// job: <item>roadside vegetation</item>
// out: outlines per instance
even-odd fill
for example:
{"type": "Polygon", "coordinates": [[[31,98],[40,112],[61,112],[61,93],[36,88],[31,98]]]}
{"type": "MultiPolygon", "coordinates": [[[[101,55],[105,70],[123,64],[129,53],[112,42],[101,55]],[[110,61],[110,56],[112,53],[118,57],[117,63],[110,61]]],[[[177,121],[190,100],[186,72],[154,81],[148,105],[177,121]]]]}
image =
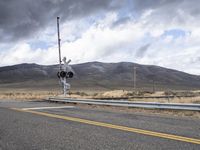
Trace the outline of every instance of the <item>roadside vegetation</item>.
{"type": "MultiPolygon", "coordinates": [[[[145,91],[138,91],[136,92],[124,90],[120,90],[102,91],[77,91],[73,90],[69,92],[69,96],[68,94],[67,97],[76,98],[82,98],[91,99],[89,98],[96,99],[126,99],[132,101],[157,102],[166,103],[200,103],[200,91],[159,91],[155,92],[145,91]]],[[[0,94],[0,99],[7,100],[5,99],[14,100],[39,100],[46,99],[49,97],[61,96],[62,95],[62,91],[54,90],[50,91],[36,90],[28,91],[24,90],[10,91],[6,90],[8,91],[1,91],[0,94]]]]}
{"type": "MultiPolygon", "coordinates": [[[[200,91],[160,91],[156,92],[142,91],[136,92],[123,90],[105,91],[77,91],[73,90],[75,91],[70,91],[68,97],[75,98],[83,98],[90,99],[88,98],[99,99],[115,99],[126,98],[127,100],[134,101],[152,102],[171,103],[199,103],[200,105],[200,91]]],[[[54,90],[50,91],[36,90],[29,91],[31,90],[8,90],[0,90],[0,101],[14,100],[19,101],[23,101],[42,100],[46,99],[49,97],[62,96],[62,91],[54,90]]],[[[189,111],[163,110],[153,109],[133,108],[135,109],[124,107],[118,107],[100,106],[94,105],[88,106],[90,105],[75,104],[81,107],[85,108],[89,107],[93,109],[96,109],[114,111],[127,112],[142,113],[169,115],[184,117],[189,117],[200,118],[200,112],[194,111],[189,111]]]]}
{"type": "Polygon", "coordinates": [[[55,96],[59,94],[59,92],[57,91],[50,91],[52,92],[46,91],[2,91],[4,92],[0,92],[0,100],[40,100],[45,99],[50,96],[55,96]]]}

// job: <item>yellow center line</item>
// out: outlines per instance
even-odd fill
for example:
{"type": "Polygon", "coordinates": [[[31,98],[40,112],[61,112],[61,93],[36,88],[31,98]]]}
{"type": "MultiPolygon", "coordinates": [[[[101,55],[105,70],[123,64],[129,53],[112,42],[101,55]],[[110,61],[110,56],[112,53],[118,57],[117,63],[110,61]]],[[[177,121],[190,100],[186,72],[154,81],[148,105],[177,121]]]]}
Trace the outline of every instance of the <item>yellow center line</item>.
{"type": "Polygon", "coordinates": [[[15,108],[11,108],[11,109],[23,112],[26,112],[39,115],[45,116],[49,117],[54,118],[65,120],[82,123],[92,125],[98,126],[115,129],[136,133],[151,136],[158,137],[167,139],[174,140],[191,143],[196,144],[200,144],[200,139],[190,138],[187,137],[170,134],[157,132],[140,129],[129,127],[117,125],[112,125],[114,124],[100,122],[77,118],[72,117],[64,116],[53,114],[43,112],[39,112],[30,110],[26,110],[15,108]]]}

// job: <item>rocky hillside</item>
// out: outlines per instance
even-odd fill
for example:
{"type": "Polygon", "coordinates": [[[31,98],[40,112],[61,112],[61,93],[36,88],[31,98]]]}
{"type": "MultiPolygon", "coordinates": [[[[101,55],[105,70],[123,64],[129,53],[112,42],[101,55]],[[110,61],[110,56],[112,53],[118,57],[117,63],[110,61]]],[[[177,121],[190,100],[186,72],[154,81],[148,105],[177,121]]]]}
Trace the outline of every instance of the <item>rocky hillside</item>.
{"type": "MultiPolygon", "coordinates": [[[[89,63],[77,64],[72,66],[75,72],[74,78],[68,80],[74,89],[106,89],[129,89],[133,88],[133,66],[137,67],[137,88],[139,89],[148,90],[153,88],[153,82],[157,90],[182,89],[200,89],[200,76],[194,75],[189,74],[175,70],[165,68],[157,66],[145,65],[136,64],[128,62],[112,63],[90,62],[89,63]]],[[[58,70],[58,65],[45,66],[41,65],[33,64],[19,64],[19,65],[0,67],[0,88],[30,88],[55,89],[60,87],[59,84],[58,79],[56,75],[58,70]]]]}

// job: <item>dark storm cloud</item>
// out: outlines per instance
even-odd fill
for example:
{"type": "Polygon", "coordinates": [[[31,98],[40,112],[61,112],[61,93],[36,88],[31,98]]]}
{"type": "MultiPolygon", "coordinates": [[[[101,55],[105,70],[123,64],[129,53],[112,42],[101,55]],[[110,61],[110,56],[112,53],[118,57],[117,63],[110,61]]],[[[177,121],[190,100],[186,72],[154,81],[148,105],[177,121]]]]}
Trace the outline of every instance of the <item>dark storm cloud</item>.
{"type": "Polygon", "coordinates": [[[132,12],[135,12],[139,18],[144,12],[148,12],[148,10],[152,10],[150,14],[146,13],[149,15],[146,19],[145,25],[146,24],[147,25],[151,24],[151,25],[155,24],[174,25],[184,25],[189,24],[198,26],[198,22],[194,20],[199,20],[200,18],[200,8],[199,10],[200,1],[198,0],[132,0],[133,5],[132,10],[132,12]],[[190,24],[189,21],[191,19],[193,20],[190,24]]]}
{"type": "Polygon", "coordinates": [[[168,14],[176,12],[177,14],[177,11],[181,10],[193,16],[195,16],[200,15],[200,8],[199,10],[200,1],[198,0],[132,0],[133,2],[133,9],[137,11],[138,12],[142,12],[149,9],[161,9],[162,11],[160,15],[162,15],[162,13],[164,13],[168,14]]]}
{"type": "Polygon", "coordinates": [[[135,9],[139,11],[141,11],[149,9],[154,9],[159,8],[165,6],[170,6],[180,4],[184,2],[184,0],[133,0],[134,8],[135,9]]]}
{"type": "Polygon", "coordinates": [[[67,19],[72,19],[85,16],[100,11],[109,11],[117,9],[121,4],[120,0],[115,1],[105,0],[36,0],[38,1],[30,0],[0,0],[0,30],[1,42],[6,42],[19,40],[22,38],[28,37],[30,36],[40,29],[42,29],[52,22],[55,22],[56,17],[59,16],[61,17],[63,21],[67,19]]]}
{"type": "MultiPolygon", "coordinates": [[[[193,16],[196,16],[200,14],[199,4],[199,0],[36,0],[0,0],[0,34],[1,38],[0,43],[7,42],[11,42],[19,40],[28,37],[32,37],[38,30],[42,30],[50,24],[55,23],[55,19],[58,15],[62,18],[62,22],[68,20],[95,14],[97,12],[105,12],[116,10],[123,7],[127,7],[127,9],[130,13],[135,12],[139,15],[143,13],[145,10],[152,9],[159,9],[160,11],[154,16],[159,20],[157,21],[168,20],[165,18],[173,19],[171,18],[177,16],[177,10],[182,10],[187,13],[193,16]],[[131,3],[126,3],[129,1],[131,3]]],[[[113,27],[126,22],[130,19],[122,16],[120,19],[113,24],[113,27]]],[[[178,21],[184,20],[184,18],[176,17],[178,21]]]]}
{"type": "Polygon", "coordinates": [[[146,44],[140,47],[136,52],[135,56],[139,58],[143,57],[148,49],[150,45],[149,43],[147,44],[146,44]]]}

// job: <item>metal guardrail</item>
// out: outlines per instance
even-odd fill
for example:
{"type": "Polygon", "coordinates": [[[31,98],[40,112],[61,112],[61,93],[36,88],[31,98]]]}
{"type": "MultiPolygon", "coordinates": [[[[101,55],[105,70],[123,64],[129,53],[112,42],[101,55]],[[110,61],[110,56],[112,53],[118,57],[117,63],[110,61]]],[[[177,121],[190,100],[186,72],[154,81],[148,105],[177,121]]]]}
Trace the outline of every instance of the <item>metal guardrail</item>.
{"type": "MultiPolygon", "coordinates": [[[[170,96],[136,96],[122,97],[120,98],[116,97],[102,98],[100,99],[103,100],[117,100],[122,99],[126,100],[131,99],[166,99],[177,98],[181,98],[196,97],[194,95],[190,95],[182,96],[178,95],[174,96],[172,95],[168,95],[170,96]]],[[[95,97],[94,99],[96,99],[95,97]]]]}
{"type": "Polygon", "coordinates": [[[185,104],[179,103],[167,103],[149,102],[133,102],[125,100],[102,100],[84,99],[79,99],[65,98],[55,97],[51,97],[47,100],[54,102],[62,102],[69,103],[86,104],[98,105],[115,106],[128,107],[141,108],[158,109],[162,109],[179,110],[185,110],[196,111],[200,111],[200,104],[196,104],[186,103],[185,104]]]}
{"type": "Polygon", "coordinates": [[[141,99],[148,98],[152,99],[151,98],[161,99],[170,98],[185,98],[188,97],[186,98],[191,97],[196,97],[193,95],[188,95],[184,96],[176,95],[177,96],[173,95],[168,95],[170,96],[132,96],[129,98],[136,98],[141,99]]]}

